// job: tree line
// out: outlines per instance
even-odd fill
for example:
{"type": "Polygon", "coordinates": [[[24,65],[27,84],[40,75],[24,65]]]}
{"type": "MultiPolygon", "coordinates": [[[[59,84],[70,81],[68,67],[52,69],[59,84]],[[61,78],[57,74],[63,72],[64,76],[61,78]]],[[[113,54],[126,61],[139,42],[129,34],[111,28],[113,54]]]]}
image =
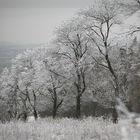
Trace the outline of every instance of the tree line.
{"type": "Polygon", "coordinates": [[[12,65],[10,69],[5,68],[0,76],[0,94],[1,106],[6,109],[2,110],[1,111],[0,119],[2,120],[2,116],[7,116],[7,120],[23,118],[25,121],[29,114],[33,114],[36,120],[38,117],[40,109],[46,107],[46,103],[51,109],[53,118],[55,118],[59,109],[63,107],[67,110],[67,103],[73,104],[73,100],[74,98],[75,112],[75,116],[80,119],[81,115],[81,109],[82,99],[84,98],[88,101],[89,99],[98,102],[104,106],[108,106],[112,108],[113,121],[117,123],[117,116],[116,107],[117,103],[116,99],[119,98],[129,106],[132,111],[140,112],[139,107],[140,91],[139,87],[140,81],[140,44],[137,39],[137,35],[139,32],[139,27],[132,25],[122,32],[119,30],[124,23],[124,19],[130,16],[138,11],[140,7],[140,1],[138,0],[119,1],[113,0],[94,0],[92,6],[86,9],[80,10],[75,17],[71,20],[58,27],[55,33],[56,37],[52,43],[53,48],[49,49],[47,47],[27,50],[19,55],[12,61],[12,65]]]}

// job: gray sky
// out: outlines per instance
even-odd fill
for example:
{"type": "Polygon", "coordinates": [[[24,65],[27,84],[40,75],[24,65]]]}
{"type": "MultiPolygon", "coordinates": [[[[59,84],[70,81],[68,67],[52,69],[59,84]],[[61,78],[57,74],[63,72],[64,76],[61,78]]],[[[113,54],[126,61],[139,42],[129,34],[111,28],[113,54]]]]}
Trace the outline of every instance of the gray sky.
{"type": "Polygon", "coordinates": [[[0,0],[0,42],[11,42],[19,44],[40,43],[46,43],[48,42],[54,37],[53,32],[57,26],[58,26],[64,21],[69,19],[74,16],[75,12],[77,12],[79,8],[80,9],[86,6],[89,6],[92,2],[92,0],[0,0]]]}
{"type": "Polygon", "coordinates": [[[26,43],[24,44],[33,43],[45,43],[51,40],[52,37],[53,39],[53,32],[57,26],[59,26],[63,21],[67,20],[72,17],[76,10],[71,8],[66,9],[62,8],[3,8],[1,9],[0,10],[0,42],[6,42],[21,43],[19,44],[26,43]]]}
{"type": "Polygon", "coordinates": [[[87,5],[93,2],[93,0],[0,0],[0,7],[5,8],[28,8],[26,7],[31,8],[81,8],[86,6],[84,5],[87,5]]]}
{"type": "MultiPolygon", "coordinates": [[[[87,7],[91,5],[93,0],[0,0],[0,42],[10,42],[18,44],[33,44],[48,43],[54,36],[53,32],[55,29],[57,27],[64,21],[71,19],[74,15],[79,9],[87,7]]],[[[127,21],[128,20],[125,21],[131,25],[132,21],[137,23],[138,25],[140,22],[140,20],[135,18],[131,19],[127,21]]]]}

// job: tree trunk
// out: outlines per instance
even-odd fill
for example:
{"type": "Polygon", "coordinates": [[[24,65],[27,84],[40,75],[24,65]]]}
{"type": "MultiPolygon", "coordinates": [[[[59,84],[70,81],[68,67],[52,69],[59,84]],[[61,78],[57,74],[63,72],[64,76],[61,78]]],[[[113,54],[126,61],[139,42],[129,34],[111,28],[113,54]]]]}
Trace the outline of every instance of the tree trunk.
{"type": "Polygon", "coordinates": [[[23,112],[23,121],[26,122],[27,120],[27,112],[23,112]]]}
{"type": "Polygon", "coordinates": [[[34,111],[33,114],[36,121],[38,118],[38,114],[36,108],[34,108],[34,111]]]}
{"type": "MultiPolygon", "coordinates": [[[[115,88],[115,96],[116,96],[115,102],[113,106],[112,119],[113,120],[113,123],[118,123],[118,113],[117,112],[116,106],[118,102],[117,102],[117,98],[119,97],[119,93],[120,93],[119,86],[117,81],[115,83],[116,84],[116,88],[115,88]]],[[[117,80],[117,79],[116,79],[117,80]]]]}
{"type": "MultiPolygon", "coordinates": [[[[105,57],[108,65],[108,68],[114,79],[113,79],[115,84],[115,88],[114,86],[115,92],[115,97],[118,98],[119,96],[119,88],[118,79],[115,72],[112,67],[111,62],[110,62],[108,54],[107,53],[105,57]]],[[[117,123],[118,121],[118,116],[115,106],[117,105],[117,101],[115,99],[115,105],[113,105],[113,109],[112,116],[113,123],[117,123]]]]}
{"type": "Polygon", "coordinates": [[[54,107],[53,112],[53,119],[57,118],[56,117],[57,111],[54,107]]]}
{"type": "Polygon", "coordinates": [[[53,118],[55,118],[57,113],[57,98],[55,93],[55,95],[53,105],[53,118]]]}
{"type": "Polygon", "coordinates": [[[112,113],[112,119],[113,123],[116,123],[114,124],[118,123],[118,114],[115,107],[114,106],[112,113]]]}
{"type": "Polygon", "coordinates": [[[76,98],[76,117],[79,118],[80,118],[81,114],[81,95],[78,95],[76,98]]]}
{"type": "Polygon", "coordinates": [[[54,103],[53,110],[53,118],[56,118],[57,111],[56,106],[54,103]]]}
{"type": "Polygon", "coordinates": [[[34,102],[33,109],[33,114],[36,121],[38,118],[38,114],[36,108],[37,101],[36,103],[37,100],[35,92],[33,91],[34,102]]]}

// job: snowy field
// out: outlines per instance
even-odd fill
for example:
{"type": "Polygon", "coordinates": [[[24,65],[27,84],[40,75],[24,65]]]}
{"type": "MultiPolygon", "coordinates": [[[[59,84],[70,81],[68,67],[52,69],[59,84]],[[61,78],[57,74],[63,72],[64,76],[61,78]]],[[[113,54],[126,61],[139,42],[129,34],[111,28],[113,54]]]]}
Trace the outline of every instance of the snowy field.
{"type": "Polygon", "coordinates": [[[69,118],[62,119],[58,119],[54,120],[50,118],[45,119],[26,123],[22,122],[12,122],[5,124],[0,124],[0,140],[140,140],[140,126],[137,124],[127,120],[128,121],[121,121],[120,120],[118,124],[112,124],[112,122],[107,120],[105,121],[101,118],[96,119],[91,117],[84,119],[80,120],[68,119],[69,118]]]}

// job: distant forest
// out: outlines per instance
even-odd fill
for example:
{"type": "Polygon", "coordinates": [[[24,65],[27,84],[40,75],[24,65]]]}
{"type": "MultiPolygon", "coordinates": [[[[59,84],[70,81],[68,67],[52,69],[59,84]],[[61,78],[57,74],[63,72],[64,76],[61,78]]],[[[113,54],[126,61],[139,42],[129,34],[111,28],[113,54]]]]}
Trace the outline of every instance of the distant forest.
{"type": "Polygon", "coordinates": [[[0,42],[0,74],[4,68],[7,67],[9,68],[11,66],[12,58],[13,60],[16,56],[17,55],[20,53],[21,53],[27,49],[39,47],[41,45],[20,45],[4,42],[5,43],[0,42]]]}

